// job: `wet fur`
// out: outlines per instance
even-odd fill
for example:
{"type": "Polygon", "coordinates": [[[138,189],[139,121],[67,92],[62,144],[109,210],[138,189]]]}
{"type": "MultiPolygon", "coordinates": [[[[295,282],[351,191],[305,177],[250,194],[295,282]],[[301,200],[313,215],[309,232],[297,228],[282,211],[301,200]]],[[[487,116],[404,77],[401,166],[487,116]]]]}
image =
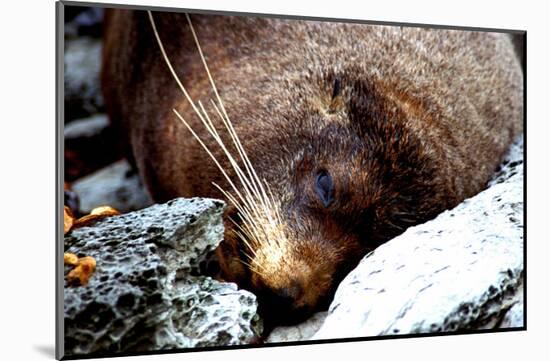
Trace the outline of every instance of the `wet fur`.
{"type": "MultiPolygon", "coordinates": [[[[522,131],[522,71],[509,36],[505,34],[242,17],[191,15],[192,20],[227,112],[257,172],[270,184],[284,219],[284,232],[288,237],[287,258],[275,261],[266,256],[263,275],[242,264],[247,250],[235,233],[233,223],[226,221],[226,238],[218,252],[224,278],[256,291],[263,301],[263,310],[278,307],[293,320],[326,305],[338,281],[369,251],[417,223],[423,222],[482,190],[513,138],[522,131]],[[321,168],[329,171],[335,183],[335,201],[326,209],[313,189],[315,175],[321,168]],[[281,300],[291,302],[281,307],[281,300]]],[[[204,151],[171,110],[179,111],[208,145],[231,175],[231,168],[185,100],[164,63],[145,12],[118,10],[107,13],[104,51],[103,86],[109,116],[125,136],[127,153],[133,160],[153,198],[159,203],[179,196],[224,197],[210,182],[228,189],[227,183],[204,151]]],[[[153,13],[168,56],[192,98],[208,104],[213,94],[183,13],[153,13]]],[[[218,129],[227,145],[232,143],[221,125],[218,129]]],[[[229,207],[225,220],[235,215],[235,207],[229,207]]]]}

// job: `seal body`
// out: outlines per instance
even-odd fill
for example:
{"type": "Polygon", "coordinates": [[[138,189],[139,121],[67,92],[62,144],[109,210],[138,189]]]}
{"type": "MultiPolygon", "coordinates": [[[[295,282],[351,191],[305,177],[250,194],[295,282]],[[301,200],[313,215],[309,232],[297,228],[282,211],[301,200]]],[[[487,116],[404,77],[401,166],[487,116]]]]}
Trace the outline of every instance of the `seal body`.
{"type": "MultiPolygon", "coordinates": [[[[271,231],[262,231],[254,242],[244,242],[238,226],[243,222],[231,201],[227,210],[225,239],[217,251],[222,277],[257,292],[264,313],[280,320],[294,321],[327,304],[338,282],[366,253],[415,224],[423,222],[482,190],[514,137],[522,131],[523,77],[521,67],[508,34],[498,33],[231,16],[191,15],[191,20],[229,118],[261,182],[270,190],[270,207],[278,217],[256,217],[255,223],[272,222],[271,231]]],[[[103,89],[109,115],[125,136],[128,151],[154,200],[160,202],[181,196],[226,198],[211,182],[237,196],[212,160],[172,110],[176,109],[197,133],[232,179],[237,178],[231,164],[185,99],[164,62],[146,12],[119,9],[107,14],[103,66],[103,89]]],[[[215,119],[216,110],[210,101],[215,97],[184,14],[153,12],[153,17],[168,57],[191,98],[199,100],[215,119]]],[[[214,125],[231,153],[238,154],[227,129],[220,123],[214,125]]]]}

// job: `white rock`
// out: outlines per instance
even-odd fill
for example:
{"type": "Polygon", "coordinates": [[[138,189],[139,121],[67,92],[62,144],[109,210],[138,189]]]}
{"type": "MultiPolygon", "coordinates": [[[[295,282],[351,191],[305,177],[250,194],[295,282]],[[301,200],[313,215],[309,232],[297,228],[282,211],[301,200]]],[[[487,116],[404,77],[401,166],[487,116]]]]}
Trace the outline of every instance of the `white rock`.
{"type": "Polygon", "coordinates": [[[99,135],[103,131],[109,126],[109,122],[108,118],[106,114],[99,113],[83,119],[79,119],[71,122],[64,127],[64,140],[71,139],[88,138],[99,135]]]}
{"type": "Polygon", "coordinates": [[[318,312],[301,324],[294,326],[281,326],[272,330],[265,342],[270,343],[288,342],[295,341],[306,340],[312,337],[319,329],[322,325],[327,315],[327,312],[318,312]]]}

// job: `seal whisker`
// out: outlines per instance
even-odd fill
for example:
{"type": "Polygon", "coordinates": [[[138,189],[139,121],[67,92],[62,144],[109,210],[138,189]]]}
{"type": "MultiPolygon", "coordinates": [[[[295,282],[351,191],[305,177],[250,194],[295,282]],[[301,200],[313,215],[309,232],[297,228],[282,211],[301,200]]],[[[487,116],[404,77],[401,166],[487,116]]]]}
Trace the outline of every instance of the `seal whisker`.
{"type": "MultiPolygon", "coordinates": [[[[202,62],[209,79],[210,83],[220,107],[218,108],[214,102],[212,103],[217,112],[228,131],[239,153],[249,175],[252,175],[251,180],[255,180],[255,182],[251,182],[255,187],[256,183],[260,188],[253,187],[256,192],[256,196],[261,203],[264,209],[264,214],[272,226],[271,229],[276,227],[270,209],[274,208],[269,199],[264,188],[241,143],[228,116],[212,76],[209,69],[197,36],[188,13],[186,16],[202,62]]],[[[242,172],[240,168],[236,167],[236,163],[226,148],[219,136],[213,135],[217,133],[201,103],[200,105],[203,111],[210,122],[212,130],[211,134],[222,148],[228,157],[238,176],[241,178],[242,172]]],[[[247,199],[253,210],[255,210],[256,202],[252,199],[247,199]]],[[[251,184],[246,184],[242,178],[241,182],[248,194],[249,190],[246,186],[251,184]]],[[[200,117],[206,127],[207,122],[203,117],[200,117]]],[[[257,225],[256,221],[251,223],[257,225]]]]}
{"type": "MultiPolygon", "coordinates": [[[[205,122],[202,115],[180,80],[175,71],[168,57],[155,24],[155,22],[152,13],[148,10],[149,19],[153,29],[154,34],[164,59],[173,77],[176,81],[179,87],[195,112],[204,124],[205,122]]],[[[184,124],[213,160],[235,192],[243,202],[246,202],[244,198],[238,190],[216,158],[179,112],[175,109],[172,109],[176,115],[184,124]]]]}
{"type": "Polygon", "coordinates": [[[255,180],[251,172],[251,164],[249,167],[249,162],[246,161],[246,154],[235,131],[229,118],[226,119],[221,112],[219,108],[211,98],[210,102],[213,107],[222,121],[230,136],[235,146],[244,165],[255,191],[258,197],[260,197],[260,193],[255,182],[255,180]]]}
{"type": "MultiPolygon", "coordinates": [[[[202,115],[178,77],[167,55],[157,30],[151,11],[148,11],[149,18],[158,44],[164,59],[173,77],[176,81],[186,98],[201,121],[205,124],[206,122],[202,115]]],[[[219,162],[208,148],[180,113],[176,109],[172,109],[176,115],[185,125],[192,134],[199,142],[208,154],[213,160],[233,189],[242,201],[246,203],[245,199],[238,190],[219,162]]]]}
{"type": "MultiPolygon", "coordinates": [[[[254,272],[262,276],[266,275],[258,270],[258,268],[267,271],[263,265],[257,261],[258,255],[254,248],[250,242],[256,242],[256,244],[261,244],[261,239],[267,240],[271,237],[265,237],[261,238],[259,233],[261,228],[255,220],[246,219],[248,213],[239,211],[239,216],[243,222],[240,224],[233,219],[229,218],[237,229],[234,231],[248,248],[253,257],[246,253],[243,254],[251,260],[250,269],[254,272]],[[253,264],[256,267],[252,267],[253,264]]],[[[235,198],[228,193],[216,184],[212,183],[235,205],[238,209],[242,207],[236,202],[235,198]]],[[[280,253],[282,249],[278,247],[280,253]]]]}
{"type": "MultiPolygon", "coordinates": [[[[236,233],[251,252],[254,255],[253,262],[258,267],[264,267],[256,260],[259,258],[257,253],[252,246],[251,241],[258,245],[268,246],[262,248],[273,249],[270,253],[275,254],[284,254],[285,249],[279,241],[284,238],[283,234],[280,230],[282,223],[276,224],[265,222],[260,219],[251,218],[251,215],[245,211],[239,211],[238,215],[242,221],[242,225],[236,222],[234,219],[230,218],[231,222],[237,227],[236,233]]],[[[242,207],[237,202],[235,198],[216,184],[212,183],[239,209],[242,207]]]]}
{"type": "MultiPolygon", "coordinates": [[[[241,212],[239,210],[239,216],[243,222],[242,221],[242,226],[233,220],[232,221],[242,232],[241,237],[245,243],[251,250],[256,258],[258,255],[252,248],[250,242],[246,241],[246,236],[252,242],[256,242],[257,245],[264,244],[266,249],[275,249],[279,254],[284,253],[285,249],[284,245],[282,243],[286,238],[281,230],[283,222],[266,222],[259,219],[251,219],[249,213],[241,212]]],[[[213,184],[239,209],[240,205],[237,204],[235,198],[228,193],[216,184],[213,184]]],[[[276,215],[280,218],[280,216],[276,207],[275,210],[276,215]]]]}
{"type": "Polygon", "coordinates": [[[264,178],[263,180],[266,186],[266,190],[267,189],[271,200],[273,205],[271,209],[273,209],[275,213],[276,222],[279,224],[283,224],[282,218],[280,212],[280,207],[276,207],[274,206],[277,202],[276,203],[275,198],[270,186],[266,179],[264,178]]]}
{"type": "MultiPolygon", "coordinates": [[[[266,196],[263,187],[259,181],[257,175],[248,158],[240,142],[228,117],[207,65],[195,32],[189,17],[187,16],[190,27],[206,71],[217,99],[220,105],[221,111],[225,116],[220,116],[224,122],[225,126],[231,129],[230,134],[234,140],[235,144],[241,155],[249,173],[253,174],[260,186],[262,197],[258,194],[257,198],[263,203],[266,216],[271,220],[271,212],[269,212],[265,203],[266,196]]],[[[148,11],[150,21],[152,25],[155,36],[160,48],[165,61],[172,75],[177,82],[184,95],[201,121],[212,135],[212,129],[209,127],[208,122],[195,104],[178,77],[166,53],[158,32],[151,12],[148,11]]],[[[235,192],[242,201],[250,206],[249,208],[255,210],[256,203],[248,197],[244,197],[232,181],[213,154],[179,112],[174,108],[175,113],[186,126],[213,160],[224,176],[228,181],[235,192]]],[[[230,154],[226,152],[231,164],[234,166],[234,160],[230,154]]],[[[237,173],[243,174],[242,170],[238,169],[234,167],[237,173]]],[[[245,183],[240,179],[243,184],[244,188],[248,191],[245,183]]],[[[214,139],[218,141],[219,138],[213,135],[214,139]]],[[[204,114],[207,114],[203,107],[204,114]]]]}
{"type": "MultiPolygon", "coordinates": [[[[260,263],[257,261],[258,257],[257,253],[252,250],[252,254],[254,257],[246,253],[243,253],[245,257],[250,260],[251,263],[247,264],[249,265],[251,270],[263,276],[266,274],[260,271],[265,271],[267,272],[266,268],[260,263]],[[256,267],[252,267],[253,264],[256,267]]],[[[241,226],[236,222],[232,220],[235,226],[236,226],[240,229],[234,231],[242,240],[246,240],[246,235],[242,233],[241,232],[241,231],[247,233],[247,231],[243,230],[241,226]]],[[[250,245],[246,243],[244,243],[248,246],[250,245]]],[[[236,259],[238,259],[242,261],[242,259],[238,258],[236,259]]]]}
{"type": "Polygon", "coordinates": [[[224,115],[223,120],[224,117],[232,131],[230,133],[235,142],[235,145],[242,150],[243,161],[244,161],[246,166],[249,167],[250,171],[254,177],[262,192],[263,197],[258,198],[262,201],[267,199],[263,186],[258,177],[256,172],[249,159],[238,137],[228,116],[223,103],[211,74],[205,58],[203,54],[201,46],[188,13],[185,14],[189,25],[202,62],[209,79],[212,88],[216,96],[216,98],[219,103],[221,111],[224,115]]]}
{"type": "Polygon", "coordinates": [[[252,264],[245,261],[241,259],[237,259],[238,261],[244,265],[253,272],[263,277],[264,277],[267,275],[255,267],[253,266],[260,266],[259,264],[255,263],[252,264]]]}
{"type": "Polygon", "coordinates": [[[217,184],[213,183],[213,185],[221,191],[231,203],[233,203],[239,212],[239,216],[243,222],[244,225],[252,228],[251,233],[254,233],[256,238],[259,237],[257,230],[258,226],[257,218],[254,218],[247,209],[244,209],[231,194],[221,188],[217,184]],[[250,227],[254,226],[255,228],[250,227]]]}
{"type": "MultiPolygon", "coordinates": [[[[249,247],[251,246],[249,242],[247,241],[246,240],[248,236],[244,233],[246,233],[246,231],[237,230],[233,231],[244,241],[245,245],[249,247]]],[[[243,253],[244,255],[252,261],[257,257],[257,253],[256,255],[255,251],[251,250],[251,255],[247,253],[243,253]]],[[[237,222],[233,221],[234,225],[237,225],[237,222]]]]}
{"type": "Polygon", "coordinates": [[[253,201],[254,197],[251,192],[253,192],[253,188],[249,180],[241,169],[238,165],[236,161],[223,142],[218,132],[215,128],[208,114],[200,101],[198,101],[200,107],[203,112],[206,119],[207,123],[204,124],[208,131],[224,152],[229,161],[236,173],[244,189],[247,194],[247,197],[255,212],[259,212],[256,208],[256,202],[253,201]]]}
{"type": "Polygon", "coordinates": [[[239,191],[229,176],[216,158],[205,144],[192,128],[179,112],[175,109],[172,110],[176,115],[182,122],[192,134],[211,158],[228,182],[238,196],[243,202],[247,202],[244,197],[239,191]]]}
{"type": "MultiPolygon", "coordinates": [[[[243,162],[251,180],[257,195],[260,200],[264,200],[261,195],[259,190],[256,185],[259,180],[257,176],[252,175],[256,173],[238,137],[230,120],[224,110],[225,117],[222,113],[216,104],[211,100],[212,105],[222,120],[223,123],[228,131],[239,154],[243,162]]],[[[273,208],[273,204],[269,204],[267,201],[267,207],[273,208]]]]}
{"type": "Polygon", "coordinates": [[[246,205],[242,205],[228,192],[223,189],[218,185],[214,182],[211,182],[237,209],[239,213],[245,216],[249,219],[253,219],[253,217],[250,212],[250,211],[246,205]]]}

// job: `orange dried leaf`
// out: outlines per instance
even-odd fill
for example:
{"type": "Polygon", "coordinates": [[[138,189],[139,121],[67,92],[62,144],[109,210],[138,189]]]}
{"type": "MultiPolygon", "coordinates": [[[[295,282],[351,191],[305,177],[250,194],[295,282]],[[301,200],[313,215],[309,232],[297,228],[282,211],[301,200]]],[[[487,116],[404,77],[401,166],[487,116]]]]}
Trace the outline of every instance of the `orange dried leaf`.
{"type": "Polygon", "coordinates": [[[93,209],[90,213],[90,215],[100,215],[105,216],[120,215],[120,212],[114,208],[109,206],[101,206],[93,209]]]}
{"type": "Polygon", "coordinates": [[[66,265],[70,265],[74,266],[77,265],[78,261],[78,257],[74,254],[70,253],[64,253],[64,264],[66,265]]]}
{"type": "Polygon", "coordinates": [[[78,262],[75,268],[68,273],[67,278],[69,283],[78,284],[85,286],[89,281],[90,278],[94,272],[96,267],[96,260],[92,257],[88,256],[84,257],[78,259],[78,262]]]}
{"type": "Polygon", "coordinates": [[[83,227],[92,225],[96,221],[107,217],[116,215],[120,215],[120,212],[113,208],[109,206],[102,206],[93,209],[90,214],[77,219],[73,227],[74,228],[83,227]]]}
{"type": "Polygon", "coordinates": [[[75,222],[75,218],[70,208],[66,206],[64,206],[64,234],[65,234],[70,231],[75,222]]]}
{"type": "Polygon", "coordinates": [[[80,266],[85,267],[90,269],[90,273],[94,271],[96,266],[96,259],[90,256],[86,256],[86,257],[79,258],[78,262],[78,266],[80,266]]]}
{"type": "Polygon", "coordinates": [[[73,226],[73,228],[77,228],[91,225],[92,224],[96,221],[105,217],[101,216],[95,215],[86,215],[76,220],[73,226]]]}
{"type": "Polygon", "coordinates": [[[99,215],[94,215],[90,214],[82,217],[76,220],[73,229],[81,227],[90,226],[97,221],[102,219],[106,217],[107,216],[99,215]]]}

